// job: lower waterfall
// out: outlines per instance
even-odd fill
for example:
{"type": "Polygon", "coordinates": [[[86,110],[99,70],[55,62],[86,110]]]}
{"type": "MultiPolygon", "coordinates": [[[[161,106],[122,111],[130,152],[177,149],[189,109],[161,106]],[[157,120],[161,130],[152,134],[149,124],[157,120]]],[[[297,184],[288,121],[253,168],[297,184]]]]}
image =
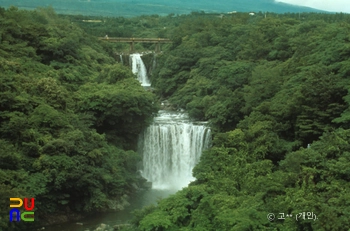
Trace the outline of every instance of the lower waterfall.
{"type": "Polygon", "coordinates": [[[152,183],[152,188],[157,189],[180,189],[186,186],[195,179],[192,175],[192,170],[199,160],[203,150],[209,147],[211,137],[210,130],[204,123],[196,122],[197,123],[190,122],[186,114],[173,113],[164,111],[160,111],[159,115],[155,118],[153,123],[140,135],[139,142],[139,152],[143,155],[142,170],[142,176],[152,183]]]}
{"type": "Polygon", "coordinates": [[[137,78],[139,82],[140,82],[142,86],[151,86],[150,80],[148,78],[147,74],[147,70],[141,58],[141,54],[136,53],[130,55],[131,64],[132,68],[132,72],[137,75],[137,78]]]}

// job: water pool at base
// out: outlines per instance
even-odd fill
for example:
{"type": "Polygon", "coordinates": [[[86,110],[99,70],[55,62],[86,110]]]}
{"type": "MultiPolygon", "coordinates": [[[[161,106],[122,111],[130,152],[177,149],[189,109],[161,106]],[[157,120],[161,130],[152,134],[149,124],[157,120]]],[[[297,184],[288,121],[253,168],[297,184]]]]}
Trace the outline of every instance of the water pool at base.
{"type": "Polygon", "coordinates": [[[164,190],[150,189],[148,190],[140,191],[131,196],[129,201],[131,205],[122,211],[96,214],[91,216],[77,221],[65,223],[60,225],[46,226],[44,231],[83,231],[88,230],[92,231],[98,227],[102,223],[112,226],[119,224],[123,224],[127,223],[133,217],[132,212],[135,209],[141,209],[141,208],[152,204],[156,205],[158,200],[167,197],[172,194],[175,194],[177,190],[164,190]],[[76,224],[81,222],[83,225],[76,224]]]}

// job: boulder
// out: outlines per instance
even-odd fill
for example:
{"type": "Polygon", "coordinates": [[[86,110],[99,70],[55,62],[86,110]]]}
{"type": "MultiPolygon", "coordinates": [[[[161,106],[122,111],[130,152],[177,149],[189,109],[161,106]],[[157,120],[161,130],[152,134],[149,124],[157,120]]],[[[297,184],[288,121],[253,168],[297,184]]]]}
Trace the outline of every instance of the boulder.
{"type": "Polygon", "coordinates": [[[102,223],[93,231],[106,231],[113,230],[113,228],[109,227],[110,226],[102,223]]]}
{"type": "Polygon", "coordinates": [[[114,230],[121,230],[126,227],[131,225],[129,224],[118,224],[120,225],[115,225],[113,226],[114,230]]]}
{"type": "Polygon", "coordinates": [[[143,187],[148,189],[151,188],[152,188],[152,182],[146,181],[148,182],[144,182],[143,185],[143,187]]]}
{"type": "Polygon", "coordinates": [[[136,183],[132,183],[131,185],[135,190],[139,190],[139,188],[136,183]]]}

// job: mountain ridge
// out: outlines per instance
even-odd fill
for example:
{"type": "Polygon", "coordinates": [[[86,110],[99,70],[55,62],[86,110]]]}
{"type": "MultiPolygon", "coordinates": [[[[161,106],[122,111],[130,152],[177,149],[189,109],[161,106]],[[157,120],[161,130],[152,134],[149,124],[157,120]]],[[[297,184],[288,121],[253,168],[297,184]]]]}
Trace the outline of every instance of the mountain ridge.
{"type": "Polygon", "coordinates": [[[156,14],[161,15],[167,15],[172,13],[177,14],[187,14],[192,12],[201,11],[208,13],[225,13],[230,11],[249,12],[264,12],[285,13],[289,12],[293,13],[304,12],[327,12],[312,8],[300,6],[297,6],[272,0],[257,0],[236,1],[222,0],[216,1],[214,5],[213,2],[208,0],[204,0],[193,2],[178,0],[169,1],[165,0],[134,1],[112,0],[49,0],[45,1],[39,0],[32,0],[29,2],[25,0],[0,0],[0,6],[6,8],[11,6],[15,6],[21,9],[34,9],[38,7],[47,7],[52,6],[58,14],[78,14],[96,16],[122,16],[127,17],[156,14]]]}

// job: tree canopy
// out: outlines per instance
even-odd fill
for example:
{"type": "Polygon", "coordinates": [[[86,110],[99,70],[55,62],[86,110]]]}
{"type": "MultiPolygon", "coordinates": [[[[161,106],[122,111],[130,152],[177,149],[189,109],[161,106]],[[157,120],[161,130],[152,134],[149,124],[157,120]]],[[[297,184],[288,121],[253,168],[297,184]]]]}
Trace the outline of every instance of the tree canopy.
{"type": "MultiPolygon", "coordinates": [[[[146,127],[157,110],[157,97],[167,98],[174,107],[186,109],[194,120],[208,120],[213,132],[213,146],[202,154],[200,162],[193,170],[196,180],[187,187],[159,203],[135,212],[134,230],[343,230],[349,226],[350,154],[350,64],[348,59],[350,52],[350,16],[345,14],[319,14],[313,13],[291,14],[257,13],[253,17],[244,12],[221,16],[196,12],[188,15],[144,16],[129,19],[121,18],[106,18],[102,25],[83,23],[87,16],[59,16],[51,8],[23,11],[11,6],[8,10],[0,9],[0,197],[36,197],[37,214],[43,219],[50,212],[57,214],[98,211],[113,207],[122,195],[132,190],[131,184],[136,181],[136,164],[140,157],[135,151],[137,135],[146,127]],[[132,37],[169,37],[174,43],[162,46],[164,52],[158,55],[151,79],[157,96],[144,90],[127,67],[116,63],[115,51],[125,51],[126,46],[100,42],[95,37],[107,34],[111,36],[132,37]],[[296,215],[306,212],[306,219],[296,220],[296,215]],[[308,219],[307,212],[315,214],[318,220],[308,219]],[[267,219],[269,212],[276,215],[274,222],[267,219]],[[280,212],[293,217],[278,219],[280,212]]],[[[8,221],[0,218],[0,229],[8,228],[8,221]]],[[[144,50],[153,49],[154,45],[144,44],[137,47],[144,50]]],[[[0,217],[6,217],[8,212],[3,209],[0,217]]],[[[0,204],[3,208],[9,207],[3,200],[0,204]]],[[[14,227],[23,231],[22,223],[14,227]]]]}
{"type": "Polygon", "coordinates": [[[350,16],[342,14],[288,14],[281,15],[268,13],[266,18],[262,13],[251,16],[242,12],[220,18],[212,15],[187,15],[176,27],[169,29],[169,36],[175,42],[159,57],[158,65],[152,77],[158,94],[169,99],[176,107],[186,109],[192,117],[198,120],[208,120],[214,132],[213,146],[204,152],[199,163],[193,171],[196,180],[173,196],[160,201],[156,207],[149,207],[135,213],[134,225],[139,230],[311,230],[347,230],[350,224],[347,218],[349,211],[350,170],[349,161],[350,146],[349,113],[349,46],[350,16]],[[275,220],[271,222],[266,218],[269,213],[275,214],[275,220]],[[316,214],[317,220],[307,218],[307,212],[316,214]],[[296,220],[296,215],[306,212],[306,218],[296,220]],[[280,213],[293,216],[278,219],[280,213]]]}
{"type": "MultiPolygon", "coordinates": [[[[12,7],[7,10],[0,9],[0,177],[0,206],[7,209],[9,197],[35,197],[35,213],[36,221],[43,221],[49,214],[64,215],[113,209],[122,196],[133,191],[131,186],[137,179],[136,166],[141,157],[134,151],[138,135],[144,127],[148,125],[154,113],[158,110],[155,97],[152,93],[145,91],[128,67],[116,63],[112,55],[114,47],[100,42],[94,37],[87,34],[79,27],[59,16],[51,8],[25,11],[12,7]]],[[[0,230],[10,229],[7,218],[9,210],[1,209],[0,230]]],[[[10,225],[19,230],[29,230],[26,221],[10,225]]]]}

